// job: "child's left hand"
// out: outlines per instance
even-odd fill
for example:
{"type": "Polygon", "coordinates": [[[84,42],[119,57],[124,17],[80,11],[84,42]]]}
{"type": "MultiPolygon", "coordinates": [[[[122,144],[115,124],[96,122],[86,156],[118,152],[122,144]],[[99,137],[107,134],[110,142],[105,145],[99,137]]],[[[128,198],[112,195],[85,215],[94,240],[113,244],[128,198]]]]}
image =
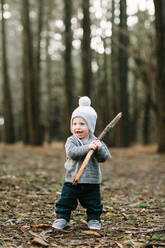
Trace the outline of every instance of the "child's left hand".
{"type": "Polygon", "coordinates": [[[100,140],[95,140],[91,142],[91,145],[95,147],[92,147],[93,150],[99,149],[98,150],[102,147],[102,144],[100,140]]]}
{"type": "Polygon", "coordinates": [[[101,149],[102,145],[101,141],[99,140],[95,140],[95,142],[97,146],[98,149],[101,149]]]}

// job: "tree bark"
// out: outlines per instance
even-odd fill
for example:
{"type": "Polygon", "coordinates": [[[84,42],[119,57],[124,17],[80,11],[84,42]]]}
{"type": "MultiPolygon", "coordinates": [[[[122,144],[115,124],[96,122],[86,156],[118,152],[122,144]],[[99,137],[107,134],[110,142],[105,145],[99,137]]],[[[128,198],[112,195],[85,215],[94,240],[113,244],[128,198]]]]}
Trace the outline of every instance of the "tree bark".
{"type": "Polygon", "coordinates": [[[47,142],[50,143],[51,143],[52,139],[52,128],[53,116],[52,99],[52,90],[51,73],[51,66],[52,68],[51,58],[49,53],[50,39],[50,27],[49,23],[51,20],[52,16],[52,12],[53,8],[52,1],[49,1],[49,5],[47,7],[46,24],[47,35],[46,36],[46,71],[47,89],[47,104],[46,110],[47,108],[46,117],[46,124],[45,137],[47,142]]]}
{"type": "Polygon", "coordinates": [[[161,153],[165,153],[165,1],[163,0],[154,0],[155,10],[155,17],[156,31],[157,51],[157,78],[156,83],[157,96],[158,116],[158,127],[157,131],[158,135],[158,152],[161,153]]]}
{"type": "MultiPolygon", "coordinates": [[[[99,83],[97,95],[98,114],[101,118],[100,117],[98,121],[99,123],[97,124],[100,124],[100,129],[107,123],[108,123],[110,119],[114,116],[112,113],[112,101],[109,96],[110,92],[109,91],[109,86],[108,63],[108,56],[105,51],[106,49],[106,43],[105,39],[102,39],[104,44],[104,48],[103,61],[102,68],[99,69],[103,71],[103,76],[100,83],[99,83]],[[106,109],[105,107],[106,105],[106,109]]],[[[107,134],[105,138],[105,141],[107,145],[112,145],[112,139],[111,139],[109,134],[107,134]]]]}
{"type": "Polygon", "coordinates": [[[113,97],[114,95],[113,99],[112,104],[113,102],[112,109],[114,115],[117,112],[118,108],[117,104],[117,100],[115,96],[117,95],[117,84],[119,80],[117,76],[118,62],[117,64],[118,60],[117,51],[114,40],[115,40],[117,35],[115,31],[115,0],[112,0],[112,7],[111,5],[112,11],[112,15],[111,19],[112,27],[111,46],[111,77],[112,85],[113,97]]]}
{"type": "MultiPolygon", "coordinates": [[[[112,6],[111,4],[112,14],[111,20],[112,26],[111,45],[111,76],[112,92],[111,96],[112,108],[112,115],[114,115],[118,112],[121,111],[120,106],[119,98],[115,96],[119,95],[120,90],[119,79],[119,75],[118,71],[119,69],[119,65],[118,52],[119,52],[118,48],[115,44],[115,40],[118,40],[118,32],[116,32],[115,27],[115,26],[119,24],[115,24],[115,8],[116,10],[115,4],[115,0],[112,0],[112,6]]],[[[113,136],[113,141],[110,142],[116,146],[120,146],[121,142],[121,134],[120,136],[121,130],[120,126],[117,126],[115,131],[112,136],[113,136]]]]}
{"type": "Polygon", "coordinates": [[[128,36],[124,34],[127,32],[127,21],[126,4],[126,0],[120,0],[120,43],[123,44],[126,49],[127,50],[124,50],[120,48],[119,51],[119,67],[120,73],[119,71],[120,77],[120,86],[121,112],[123,112],[123,119],[121,125],[121,145],[125,147],[129,146],[130,141],[129,134],[129,106],[128,97],[129,99],[128,92],[128,84],[127,80],[128,68],[128,56],[127,52],[128,42],[128,36]]]}
{"type": "Polygon", "coordinates": [[[152,46],[149,44],[147,55],[148,59],[147,63],[146,76],[146,80],[144,80],[146,89],[144,90],[146,91],[145,98],[144,118],[143,125],[143,143],[146,145],[150,143],[150,135],[151,117],[151,100],[152,102],[151,94],[152,76],[152,46]]]}
{"type": "Polygon", "coordinates": [[[8,71],[7,57],[6,38],[6,29],[4,15],[4,0],[1,0],[1,8],[2,18],[1,22],[2,26],[2,35],[1,33],[2,41],[2,60],[3,66],[2,70],[3,74],[3,109],[4,121],[5,121],[4,125],[4,129],[3,138],[5,143],[14,143],[15,139],[14,120],[13,115],[12,104],[12,100],[10,90],[10,83],[8,71]]]}
{"type": "Polygon", "coordinates": [[[23,42],[24,70],[24,98],[25,96],[24,102],[26,106],[24,106],[24,115],[26,115],[26,119],[28,123],[29,124],[23,127],[24,128],[28,127],[29,141],[30,145],[40,145],[39,138],[39,132],[38,119],[37,121],[38,115],[37,111],[38,107],[36,105],[36,91],[34,71],[33,49],[32,35],[30,27],[29,8],[29,1],[27,0],[23,0],[22,3],[22,11],[23,33],[23,42]]]}
{"type": "Polygon", "coordinates": [[[91,57],[92,57],[91,53],[91,49],[90,45],[91,39],[90,21],[89,4],[89,0],[82,0],[83,17],[82,26],[83,30],[82,47],[82,67],[83,73],[82,75],[83,89],[82,91],[83,95],[91,96],[92,92],[92,78],[91,61],[91,57]]]}
{"type": "Polygon", "coordinates": [[[70,129],[68,129],[68,124],[70,120],[70,117],[72,113],[73,109],[75,105],[74,83],[74,79],[72,61],[72,32],[71,28],[72,8],[72,0],[64,0],[64,14],[65,34],[65,45],[64,62],[64,66],[65,70],[64,71],[65,75],[64,75],[65,95],[65,121],[64,119],[65,127],[65,135],[66,137],[69,135],[70,131],[70,129]]]}
{"type": "Polygon", "coordinates": [[[43,140],[43,135],[41,131],[41,126],[40,122],[41,116],[40,111],[41,93],[40,95],[41,81],[40,75],[41,71],[41,35],[43,27],[43,19],[44,7],[45,1],[41,0],[38,0],[38,21],[37,40],[37,44],[35,56],[35,89],[34,87],[35,93],[35,109],[37,118],[35,120],[36,123],[35,124],[37,128],[37,141],[38,145],[41,145],[43,140]]]}

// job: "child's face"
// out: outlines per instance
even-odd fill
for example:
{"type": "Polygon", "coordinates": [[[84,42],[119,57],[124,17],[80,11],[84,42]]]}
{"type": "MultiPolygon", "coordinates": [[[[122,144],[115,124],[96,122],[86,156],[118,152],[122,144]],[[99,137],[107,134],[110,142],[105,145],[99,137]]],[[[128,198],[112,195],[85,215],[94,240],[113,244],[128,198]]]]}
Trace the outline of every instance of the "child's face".
{"type": "Polygon", "coordinates": [[[79,117],[75,117],[72,122],[72,130],[73,134],[79,138],[80,139],[88,140],[89,136],[89,132],[90,132],[86,121],[83,118],[79,117]]]}

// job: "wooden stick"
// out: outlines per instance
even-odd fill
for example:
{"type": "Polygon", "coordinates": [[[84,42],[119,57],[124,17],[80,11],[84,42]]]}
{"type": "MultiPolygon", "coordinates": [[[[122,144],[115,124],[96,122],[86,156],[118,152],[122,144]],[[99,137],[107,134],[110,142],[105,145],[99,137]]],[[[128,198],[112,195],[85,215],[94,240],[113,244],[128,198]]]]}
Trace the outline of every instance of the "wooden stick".
{"type": "MultiPolygon", "coordinates": [[[[87,165],[91,157],[94,152],[95,151],[91,149],[87,154],[77,174],[74,179],[72,184],[75,185],[77,184],[87,165]]],[[[121,112],[106,126],[102,132],[98,137],[99,140],[102,140],[103,138],[109,130],[113,128],[120,119],[122,117],[122,113],[121,112]]]]}

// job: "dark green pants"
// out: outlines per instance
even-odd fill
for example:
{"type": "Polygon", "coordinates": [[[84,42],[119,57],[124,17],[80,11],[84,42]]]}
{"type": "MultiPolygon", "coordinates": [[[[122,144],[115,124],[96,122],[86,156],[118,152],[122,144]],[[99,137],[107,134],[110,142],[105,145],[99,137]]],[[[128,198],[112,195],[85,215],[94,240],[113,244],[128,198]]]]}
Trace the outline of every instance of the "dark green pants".
{"type": "Polygon", "coordinates": [[[73,183],[65,182],[63,186],[62,192],[60,200],[56,203],[56,205],[57,211],[56,209],[57,218],[63,218],[69,221],[70,219],[71,212],[77,208],[78,202],[79,201],[81,205],[85,208],[86,208],[87,216],[87,221],[94,219],[100,220],[100,216],[102,212],[103,208],[103,206],[101,203],[100,184],[78,184],[75,186],[71,185],[73,183]]]}

